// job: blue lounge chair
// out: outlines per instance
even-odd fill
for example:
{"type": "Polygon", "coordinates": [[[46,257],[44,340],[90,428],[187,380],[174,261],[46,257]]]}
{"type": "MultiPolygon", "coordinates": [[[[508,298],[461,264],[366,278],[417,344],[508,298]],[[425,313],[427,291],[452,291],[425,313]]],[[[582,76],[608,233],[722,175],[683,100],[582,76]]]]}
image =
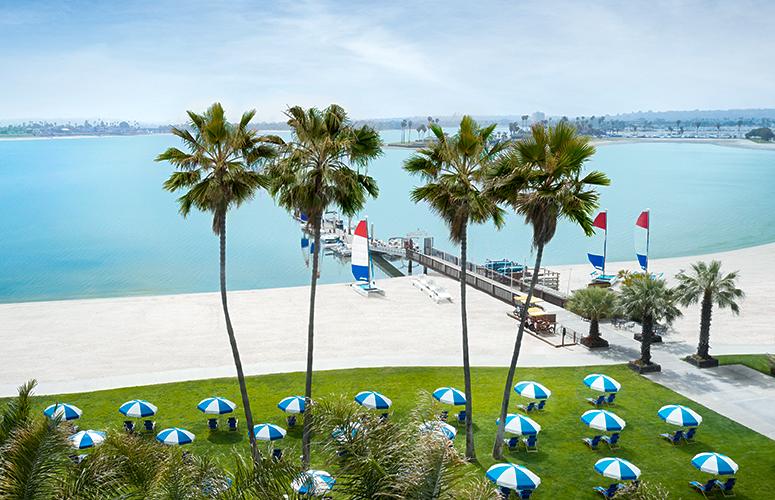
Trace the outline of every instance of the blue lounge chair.
{"type": "Polygon", "coordinates": [[[511,493],[511,489],[509,488],[504,487],[500,487],[499,490],[500,497],[504,500],[508,500],[510,497],[511,493]]]}
{"type": "Polygon", "coordinates": [[[605,399],[606,404],[610,405],[614,404],[615,396],[616,398],[616,393],[612,393],[605,399]]]}
{"type": "Polygon", "coordinates": [[[527,405],[518,405],[518,408],[522,410],[527,413],[529,413],[535,410],[536,410],[536,404],[535,402],[531,402],[527,405]]]}
{"type": "Polygon", "coordinates": [[[385,421],[388,419],[389,415],[387,412],[380,414],[380,421],[384,422],[385,421]]]}
{"type": "Polygon", "coordinates": [[[536,407],[536,410],[541,411],[544,409],[545,405],[547,400],[545,399],[539,401],[536,407]]]}
{"type": "Polygon", "coordinates": [[[711,479],[705,484],[695,481],[688,482],[690,486],[700,492],[703,496],[707,498],[707,495],[712,492],[716,484],[716,479],[711,479]]]}
{"type": "Polygon", "coordinates": [[[601,440],[602,439],[600,435],[597,435],[592,438],[583,438],[583,442],[592,449],[597,449],[599,444],[601,440]]]}
{"type": "Polygon", "coordinates": [[[679,444],[684,437],[683,430],[679,429],[674,434],[668,433],[664,433],[660,434],[660,436],[675,445],[679,444]]]}
{"type": "Polygon", "coordinates": [[[276,448],[274,448],[272,454],[272,458],[275,460],[280,460],[282,457],[282,449],[276,448]]]}
{"type": "Polygon", "coordinates": [[[697,429],[696,427],[692,427],[687,430],[684,434],[683,439],[687,442],[694,442],[694,439],[693,439],[697,429]]]}
{"type": "Polygon", "coordinates": [[[522,490],[517,490],[518,496],[518,498],[523,499],[529,499],[531,496],[533,490],[531,489],[524,489],[522,490]]]}
{"type": "Polygon", "coordinates": [[[602,436],[601,440],[607,443],[610,449],[617,449],[619,448],[618,443],[620,435],[620,433],[614,433],[609,436],[602,436]]]}
{"type": "Polygon", "coordinates": [[[736,482],[736,478],[732,477],[723,482],[716,480],[716,484],[719,488],[723,496],[728,497],[735,496],[733,489],[736,482]]]}
{"type": "Polygon", "coordinates": [[[144,420],[144,430],[147,432],[154,432],[155,428],[155,421],[151,420],[144,420]]]}
{"type": "Polygon", "coordinates": [[[287,423],[288,427],[295,427],[297,422],[297,419],[295,415],[289,415],[287,418],[287,423]]]}
{"type": "Polygon", "coordinates": [[[613,498],[615,494],[619,491],[619,489],[623,487],[623,485],[618,483],[613,483],[608,488],[604,488],[600,486],[596,486],[592,489],[597,492],[604,496],[604,498],[613,498]]]}
{"type": "Polygon", "coordinates": [[[208,419],[208,428],[212,431],[214,431],[218,429],[218,419],[216,418],[212,418],[208,419]]]}
{"type": "Polygon", "coordinates": [[[530,435],[525,438],[521,439],[524,444],[527,452],[538,452],[537,445],[537,435],[530,435]]]}
{"type": "Polygon", "coordinates": [[[520,441],[520,437],[510,437],[512,438],[504,439],[504,443],[506,444],[510,451],[513,451],[518,450],[520,441]]]}
{"type": "Polygon", "coordinates": [[[602,395],[596,398],[586,398],[587,401],[597,407],[601,406],[605,403],[606,399],[605,395],[602,395]]]}
{"type": "Polygon", "coordinates": [[[227,421],[227,423],[229,431],[237,431],[238,429],[238,419],[235,417],[229,417],[227,421]]]}
{"type": "Polygon", "coordinates": [[[440,414],[439,416],[439,420],[445,422],[447,421],[448,417],[448,412],[447,410],[443,410],[440,414]]]}
{"type": "Polygon", "coordinates": [[[135,423],[136,422],[127,420],[128,421],[124,421],[124,430],[128,433],[133,433],[135,429],[135,423]]]}
{"type": "Polygon", "coordinates": [[[466,419],[466,412],[465,410],[461,410],[458,414],[457,417],[458,423],[463,424],[465,423],[466,419]]]}

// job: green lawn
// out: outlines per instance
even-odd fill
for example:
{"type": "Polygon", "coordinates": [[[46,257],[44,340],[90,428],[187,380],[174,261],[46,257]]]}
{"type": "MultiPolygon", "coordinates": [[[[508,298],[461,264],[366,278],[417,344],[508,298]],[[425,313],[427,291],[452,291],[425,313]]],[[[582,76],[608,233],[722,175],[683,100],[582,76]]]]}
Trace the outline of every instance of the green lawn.
{"type": "Polygon", "coordinates": [[[720,365],[724,365],[741,364],[771,376],[770,365],[768,358],[766,354],[749,354],[747,355],[727,355],[713,356],[718,360],[720,365]]]}
{"type": "MultiPolygon", "coordinates": [[[[687,480],[707,480],[706,475],[694,469],[690,463],[693,454],[705,451],[715,451],[729,455],[739,464],[737,498],[771,498],[769,478],[775,477],[775,442],[635,374],[624,366],[605,367],[518,369],[516,380],[531,379],[540,381],[554,391],[545,411],[534,417],[542,426],[538,453],[509,453],[507,460],[527,465],[543,479],[535,498],[595,498],[591,487],[611,483],[593,472],[594,461],[605,456],[619,456],[630,460],[643,470],[642,479],[661,483],[673,492],[673,497],[701,498],[687,487],[687,480]],[[583,376],[594,371],[603,371],[619,380],[624,385],[613,410],[628,422],[622,436],[622,448],[614,453],[603,447],[598,452],[587,449],[580,439],[593,434],[579,420],[580,415],[591,407],[584,398],[593,394],[581,382],[583,376]],[[697,434],[697,443],[675,447],[656,436],[674,428],[660,421],[655,412],[666,403],[687,404],[703,415],[704,421],[697,434]]],[[[204,416],[196,410],[196,404],[205,396],[220,395],[236,402],[240,401],[236,380],[217,379],[36,398],[40,409],[55,401],[72,402],[84,411],[81,428],[120,429],[123,418],[116,410],[121,403],[132,398],[144,398],[158,405],[157,430],[171,425],[184,427],[197,434],[197,440],[190,448],[193,452],[211,454],[226,465],[232,450],[247,453],[247,438],[243,427],[239,433],[208,432],[204,416]]],[[[315,374],[315,393],[317,397],[333,393],[352,394],[365,389],[379,390],[394,400],[394,418],[403,419],[415,403],[418,389],[432,390],[439,386],[449,385],[463,387],[460,368],[384,368],[326,371],[315,374]]],[[[476,368],[473,372],[474,411],[479,468],[485,469],[493,463],[490,453],[505,372],[503,368],[476,368]]],[[[283,397],[303,390],[303,373],[250,377],[248,384],[256,421],[284,425],[284,415],[275,404],[283,397]]],[[[298,453],[301,430],[291,430],[283,445],[287,452],[298,453]]],[[[456,446],[463,448],[464,436],[459,434],[456,446]]],[[[515,395],[512,405],[521,399],[515,395]]]]}

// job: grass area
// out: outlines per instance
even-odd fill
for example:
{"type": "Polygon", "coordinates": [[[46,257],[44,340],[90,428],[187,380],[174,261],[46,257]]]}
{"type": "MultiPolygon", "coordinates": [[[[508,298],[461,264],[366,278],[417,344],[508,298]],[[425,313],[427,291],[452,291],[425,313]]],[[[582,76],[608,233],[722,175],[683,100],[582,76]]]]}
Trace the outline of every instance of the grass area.
{"type": "Polygon", "coordinates": [[[727,355],[713,356],[718,360],[720,365],[729,365],[738,364],[747,366],[764,374],[772,376],[772,372],[770,370],[770,363],[767,354],[748,354],[746,355],[727,355]]]}
{"type": "MultiPolygon", "coordinates": [[[[568,368],[518,368],[516,380],[530,379],[540,381],[554,392],[544,411],[534,417],[542,426],[538,453],[507,453],[507,460],[527,465],[543,479],[535,498],[595,498],[592,487],[611,483],[593,471],[594,461],[606,456],[618,456],[632,461],[643,470],[642,479],[660,483],[672,492],[672,497],[699,498],[686,484],[691,480],[708,480],[707,476],[692,467],[690,461],[694,454],[705,451],[716,451],[731,456],[740,466],[736,490],[738,498],[769,498],[771,485],[765,479],[775,474],[775,442],[636,374],[623,366],[568,368]],[[597,451],[589,450],[580,439],[594,434],[580,422],[579,415],[592,407],[584,399],[594,394],[581,383],[585,374],[600,370],[619,380],[624,385],[612,410],[627,421],[627,426],[622,435],[620,450],[613,452],[604,447],[597,451]],[[705,417],[694,444],[674,446],[656,436],[660,433],[675,429],[657,418],[657,409],[668,403],[687,404],[705,417]]],[[[84,411],[80,428],[120,429],[123,418],[116,410],[122,402],[134,398],[144,398],[158,405],[157,429],[179,425],[195,433],[198,439],[190,448],[193,452],[212,455],[228,467],[231,453],[249,451],[243,425],[238,433],[208,432],[204,416],[195,407],[203,397],[219,395],[240,402],[237,384],[234,379],[215,379],[57,396],[41,396],[35,400],[40,409],[55,401],[74,403],[84,411]]],[[[404,419],[417,400],[419,388],[431,391],[439,386],[463,386],[461,368],[383,368],[327,371],[315,373],[315,393],[318,398],[330,394],[354,394],[361,390],[372,389],[380,391],[393,399],[393,418],[404,419]]],[[[505,373],[503,368],[474,368],[473,373],[474,410],[478,463],[471,466],[486,469],[494,462],[490,454],[505,373]]],[[[251,377],[248,383],[256,423],[271,422],[284,426],[284,415],[275,405],[282,397],[302,392],[303,372],[251,377]]],[[[286,452],[298,454],[301,433],[299,427],[289,432],[283,446],[286,452]]],[[[465,440],[461,426],[456,445],[462,451],[465,440]]],[[[514,394],[512,408],[522,399],[514,394]]]]}

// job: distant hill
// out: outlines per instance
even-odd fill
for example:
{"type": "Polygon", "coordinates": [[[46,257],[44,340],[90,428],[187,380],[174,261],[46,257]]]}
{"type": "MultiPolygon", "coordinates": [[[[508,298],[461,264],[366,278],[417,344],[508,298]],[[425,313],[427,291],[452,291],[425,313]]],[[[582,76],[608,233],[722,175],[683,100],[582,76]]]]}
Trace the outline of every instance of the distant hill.
{"type": "Polygon", "coordinates": [[[775,120],[775,109],[771,108],[764,108],[760,109],[740,109],[718,110],[693,110],[689,111],[685,110],[661,111],[642,111],[612,115],[607,115],[608,118],[625,121],[637,121],[644,120],[655,121],[659,120],[670,121],[682,120],[683,121],[689,121],[694,119],[712,121],[731,121],[740,119],[747,120],[759,120],[764,119],[775,120]]]}

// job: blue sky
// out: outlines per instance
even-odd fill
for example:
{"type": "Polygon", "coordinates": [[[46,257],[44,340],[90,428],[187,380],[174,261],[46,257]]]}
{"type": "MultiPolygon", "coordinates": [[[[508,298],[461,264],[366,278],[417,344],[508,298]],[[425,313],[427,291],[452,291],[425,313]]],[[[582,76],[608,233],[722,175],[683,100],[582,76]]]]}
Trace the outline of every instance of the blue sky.
{"type": "Polygon", "coordinates": [[[186,109],[201,110],[218,99],[233,113],[257,107],[259,120],[278,120],[287,105],[323,106],[336,101],[358,118],[461,114],[520,114],[540,110],[551,114],[584,115],[646,110],[775,107],[773,54],[775,50],[775,3],[770,1],[562,2],[488,1],[342,2],[297,0],[291,2],[159,1],[137,2],[48,2],[0,0],[0,120],[39,118],[123,118],[141,121],[181,121],[186,109]]]}

